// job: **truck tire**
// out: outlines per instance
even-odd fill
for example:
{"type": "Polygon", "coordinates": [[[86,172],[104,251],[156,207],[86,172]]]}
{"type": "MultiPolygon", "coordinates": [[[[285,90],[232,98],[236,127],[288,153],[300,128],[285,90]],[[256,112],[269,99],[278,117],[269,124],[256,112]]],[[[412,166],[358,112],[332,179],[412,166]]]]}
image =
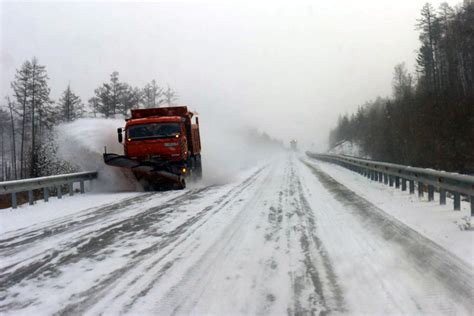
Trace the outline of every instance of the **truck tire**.
{"type": "Polygon", "coordinates": [[[194,169],[195,179],[197,180],[201,180],[202,178],[202,167],[201,158],[200,156],[196,156],[195,165],[195,171],[194,169]]]}
{"type": "Polygon", "coordinates": [[[173,185],[173,189],[177,190],[181,190],[186,188],[186,182],[184,178],[185,177],[181,177],[180,182],[176,183],[173,185]]]}

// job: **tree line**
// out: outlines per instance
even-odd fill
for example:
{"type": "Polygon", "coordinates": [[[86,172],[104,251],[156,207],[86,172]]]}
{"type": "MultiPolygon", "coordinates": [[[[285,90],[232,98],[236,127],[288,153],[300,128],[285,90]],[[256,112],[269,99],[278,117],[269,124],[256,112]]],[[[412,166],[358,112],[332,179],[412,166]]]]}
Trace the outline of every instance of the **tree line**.
{"type": "Polygon", "coordinates": [[[115,71],[110,75],[110,80],[97,87],[86,106],[69,84],[56,102],[50,96],[49,78],[45,66],[40,64],[37,58],[33,58],[24,62],[16,72],[11,84],[11,96],[7,96],[4,102],[0,107],[0,181],[12,180],[49,175],[52,171],[59,172],[69,172],[74,167],[65,162],[57,160],[53,157],[56,150],[55,146],[49,140],[54,126],[61,123],[70,122],[82,117],[97,117],[112,118],[118,115],[128,115],[131,108],[148,108],[174,104],[178,98],[178,94],[172,88],[159,86],[154,79],[142,88],[134,87],[119,80],[119,73],[115,71]]]}
{"type": "Polygon", "coordinates": [[[373,159],[415,166],[470,173],[474,173],[474,3],[465,1],[464,5],[453,8],[444,2],[437,10],[429,3],[423,6],[416,28],[419,32],[420,45],[416,60],[416,72],[414,76],[407,72],[404,62],[395,66],[392,83],[393,95],[387,98],[379,97],[359,107],[355,114],[340,116],[336,127],[330,132],[329,143],[331,148],[344,141],[350,141],[359,145],[363,154],[369,156],[373,159]]]}

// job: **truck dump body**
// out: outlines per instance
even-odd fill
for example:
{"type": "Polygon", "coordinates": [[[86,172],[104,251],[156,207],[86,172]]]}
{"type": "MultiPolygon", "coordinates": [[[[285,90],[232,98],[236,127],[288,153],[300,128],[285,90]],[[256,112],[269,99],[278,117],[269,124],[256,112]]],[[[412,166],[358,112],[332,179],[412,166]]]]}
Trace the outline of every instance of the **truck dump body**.
{"type": "Polygon", "coordinates": [[[199,128],[199,123],[196,113],[190,112],[186,106],[171,107],[144,109],[135,109],[131,111],[131,117],[127,119],[125,129],[118,128],[119,143],[124,141],[124,155],[104,153],[104,161],[107,165],[131,169],[138,180],[146,182],[150,186],[154,187],[170,181],[181,188],[185,186],[184,178],[191,175],[195,178],[200,178],[202,174],[201,159],[201,146],[199,128]],[[123,133],[126,139],[123,141],[123,133]]]}

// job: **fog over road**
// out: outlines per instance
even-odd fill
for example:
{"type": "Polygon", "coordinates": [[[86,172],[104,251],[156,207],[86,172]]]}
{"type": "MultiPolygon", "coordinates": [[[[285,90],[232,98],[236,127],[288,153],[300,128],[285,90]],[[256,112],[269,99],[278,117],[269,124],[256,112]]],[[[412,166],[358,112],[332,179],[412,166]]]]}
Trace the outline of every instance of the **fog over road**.
{"type": "Polygon", "coordinates": [[[327,313],[426,314],[470,314],[474,309],[471,267],[442,248],[388,215],[371,203],[348,189],[320,169],[317,162],[294,154],[284,154],[268,163],[241,176],[241,180],[231,184],[167,192],[146,193],[82,212],[4,234],[0,238],[0,312],[7,314],[25,313],[34,314],[179,314],[323,314],[327,313]]]}

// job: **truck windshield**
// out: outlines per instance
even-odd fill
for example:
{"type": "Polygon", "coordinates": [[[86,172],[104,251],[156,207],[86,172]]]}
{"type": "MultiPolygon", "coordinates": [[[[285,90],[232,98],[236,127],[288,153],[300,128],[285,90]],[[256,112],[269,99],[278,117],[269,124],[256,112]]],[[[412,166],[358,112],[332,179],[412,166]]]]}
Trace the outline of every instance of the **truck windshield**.
{"type": "Polygon", "coordinates": [[[129,140],[151,139],[156,138],[165,138],[174,137],[180,133],[181,131],[179,123],[148,123],[150,124],[137,125],[133,125],[127,128],[127,135],[129,140]]]}

